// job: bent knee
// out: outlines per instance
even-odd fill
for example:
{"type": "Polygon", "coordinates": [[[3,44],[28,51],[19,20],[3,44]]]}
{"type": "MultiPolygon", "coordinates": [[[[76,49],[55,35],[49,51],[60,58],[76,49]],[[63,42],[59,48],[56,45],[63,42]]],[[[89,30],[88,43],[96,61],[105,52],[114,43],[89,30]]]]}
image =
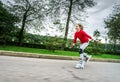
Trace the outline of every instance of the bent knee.
{"type": "Polygon", "coordinates": [[[79,52],[79,54],[83,53],[83,51],[80,47],[79,52]]]}

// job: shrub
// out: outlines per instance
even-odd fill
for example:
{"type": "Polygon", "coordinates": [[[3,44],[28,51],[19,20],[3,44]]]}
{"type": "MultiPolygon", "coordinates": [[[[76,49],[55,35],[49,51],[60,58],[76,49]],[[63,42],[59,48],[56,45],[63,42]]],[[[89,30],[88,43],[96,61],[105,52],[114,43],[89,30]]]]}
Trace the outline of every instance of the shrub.
{"type": "Polygon", "coordinates": [[[55,50],[60,49],[62,45],[63,41],[63,40],[56,36],[52,37],[50,37],[48,41],[45,42],[46,49],[51,50],[49,51],[55,52],[55,50]]]}

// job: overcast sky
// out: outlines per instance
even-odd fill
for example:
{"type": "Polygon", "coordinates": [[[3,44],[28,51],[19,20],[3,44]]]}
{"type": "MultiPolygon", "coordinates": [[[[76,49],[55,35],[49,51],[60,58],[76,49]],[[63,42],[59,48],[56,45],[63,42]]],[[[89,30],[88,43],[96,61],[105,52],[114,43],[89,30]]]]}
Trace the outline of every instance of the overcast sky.
{"type": "Polygon", "coordinates": [[[117,3],[118,4],[120,4],[120,0],[95,0],[96,3],[97,1],[97,5],[91,8],[87,9],[88,13],[88,17],[89,16],[86,20],[87,24],[86,22],[87,26],[87,28],[85,28],[85,31],[91,35],[93,35],[93,31],[97,29],[103,34],[105,32],[104,25],[104,19],[108,16],[110,16],[108,15],[112,12],[113,8],[113,5],[117,3]]]}
{"type": "MultiPolygon", "coordinates": [[[[104,36],[106,35],[104,35],[106,30],[104,28],[104,21],[107,16],[109,16],[109,13],[110,15],[113,9],[113,5],[117,4],[115,3],[119,4],[120,2],[120,0],[93,0],[98,3],[97,4],[97,5],[91,8],[88,8],[87,11],[88,14],[88,18],[86,18],[86,22],[84,24],[86,25],[82,25],[86,27],[87,28],[84,28],[85,31],[92,36],[93,36],[93,32],[97,29],[99,30],[102,36],[104,36]]],[[[74,30],[71,34],[70,30],[68,36],[70,37],[68,38],[73,38],[74,34],[74,30]]],[[[53,35],[57,34],[57,33],[52,31],[51,35],[53,35]]],[[[103,43],[104,41],[103,37],[101,37],[102,41],[103,43]]],[[[44,32],[41,32],[41,34],[44,34],[44,32]]],[[[75,27],[74,25],[73,27],[75,27]]],[[[58,34],[59,36],[59,33],[58,34]]]]}
{"type": "MultiPolygon", "coordinates": [[[[117,4],[115,3],[119,4],[120,2],[120,0],[95,0],[93,1],[98,2],[96,3],[98,4],[93,7],[87,9],[87,14],[88,12],[87,16],[88,14],[88,18],[86,18],[86,21],[83,26],[87,28],[84,28],[85,31],[92,36],[94,31],[97,29],[100,31],[102,36],[104,35],[106,30],[104,29],[105,25],[104,27],[104,21],[107,16],[109,16],[109,13],[110,15],[113,9],[113,5],[117,4]]],[[[74,31],[72,34],[69,30],[69,35],[68,33],[69,38],[73,38],[74,34],[74,31]]],[[[57,34],[57,33],[52,31],[52,34],[51,35],[57,34]]],[[[44,34],[44,32],[41,32],[41,34],[44,34]]],[[[104,42],[104,40],[101,41],[104,42]]],[[[79,21],[78,23],[80,23],[79,21]]],[[[74,25],[73,27],[75,27],[74,25]]]]}

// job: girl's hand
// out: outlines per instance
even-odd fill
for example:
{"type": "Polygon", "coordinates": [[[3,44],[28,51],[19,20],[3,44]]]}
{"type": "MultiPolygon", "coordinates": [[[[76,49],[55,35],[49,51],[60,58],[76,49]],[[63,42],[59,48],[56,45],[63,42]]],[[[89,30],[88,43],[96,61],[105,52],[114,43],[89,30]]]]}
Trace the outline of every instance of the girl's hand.
{"type": "Polygon", "coordinates": [[[72,47],[75,46],[75,42],[74,44],[73,42],[72,47]]]}
{"type": "Polygon", "coordinates": [[[92,39],[89,41],[94,42],[98,42],[96,40],[92,39]]]}
{"type": "Polygon", "coordinates": [[[100,42],[98,41],[93,39],[92,38],[93,42],[98,43],[100,42]]]}
{"type": "Polygon", "coordinates": [[[92,39],[91,40],[91,41],[96,42],[96,40],[92,39]]]}
{"type": "Polygon", "coordinates": [[[71,49],[72,51],[75,45],[75,43],[73,43],[71,47],[71,49]]]}

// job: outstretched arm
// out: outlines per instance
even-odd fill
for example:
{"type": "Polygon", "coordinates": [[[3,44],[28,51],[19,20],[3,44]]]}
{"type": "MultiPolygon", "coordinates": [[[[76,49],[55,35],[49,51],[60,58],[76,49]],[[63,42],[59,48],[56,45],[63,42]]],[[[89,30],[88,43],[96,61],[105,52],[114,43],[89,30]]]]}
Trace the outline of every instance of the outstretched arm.
{"type": "Polygon", "coordinates": [[[77,39],[76,33],[75,32],[74,39],[72,46],[75,46],[77,39]]]}
{"type": "Polygon", "coordinates": [[[85,32],[83,30],[83,34],[88,37],[88,38],[92,40],[93,38],[85,32]]]}

